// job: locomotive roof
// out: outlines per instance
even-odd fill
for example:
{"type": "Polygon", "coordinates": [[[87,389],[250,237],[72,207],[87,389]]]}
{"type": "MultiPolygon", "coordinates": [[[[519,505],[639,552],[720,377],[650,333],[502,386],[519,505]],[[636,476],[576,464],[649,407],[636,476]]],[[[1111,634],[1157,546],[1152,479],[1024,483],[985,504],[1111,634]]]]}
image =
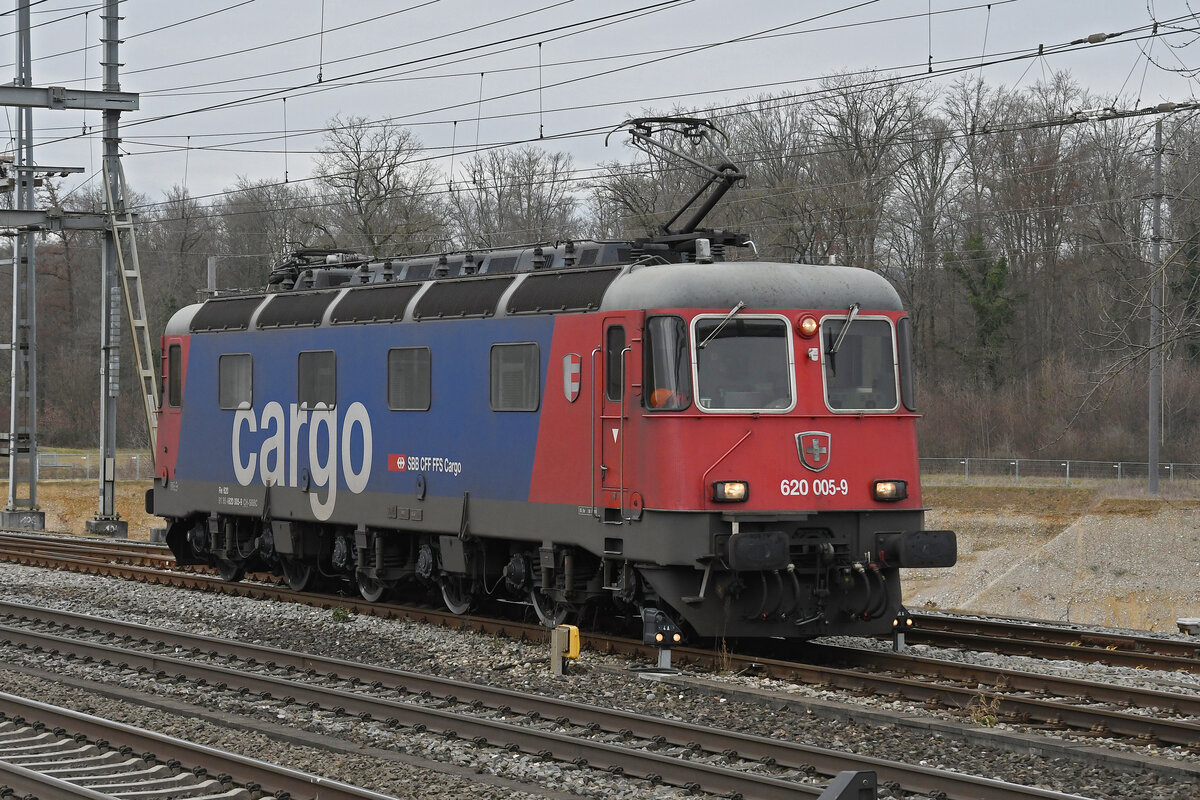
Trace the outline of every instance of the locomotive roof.
{"type": "Polygon", "coordinates": [[[879,274],[856,267],[752,261],[738,262],[620,265],[408,281],[347,285],[333,289],[299,290],[214,298],[178,311],[167,327],[167,334],[198,333],[256,328],[297,327],[456,318],[475,318],[597,311],[684,308],[724,309],[742,302],[750,309],[844,309],[856,302],[862,310],[894,311],[903,309],[897,291],[879,274]]]}
{"type": "Polygon", "coordinates": [[[862,309],[895,311],[903,308],[894,288],[881,275],[862,268],[799,264],[783,262],[728,262],[720,264],[669,264],[631,270],[610,286],[600,310],[652,308],[726,308],[743,301],[749,309],[844,309],[857,302],[862,309]]]}

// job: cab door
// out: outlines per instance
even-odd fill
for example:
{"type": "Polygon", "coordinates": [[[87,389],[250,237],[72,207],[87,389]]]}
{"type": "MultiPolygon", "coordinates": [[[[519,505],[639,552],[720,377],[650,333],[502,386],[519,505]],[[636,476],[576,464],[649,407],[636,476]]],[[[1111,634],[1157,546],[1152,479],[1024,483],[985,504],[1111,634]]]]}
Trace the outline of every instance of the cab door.
{"type": "Polygon", "coordinates": [[[154,455],[156,478],[162,480],[164,488],[169,480],[174,477],[177,462],[184,386],[185,381],[188,338],[181,336],[168,336],[161,339],[161,361],[162,391],[157,423],[157,451],[154,455]]]}
{"type": "Polygon", "coordinates": [[[600,349],[601,375],[596,390],[600,396],[595,435],[599,440],[595,513],[603,522],[619,524],[624,521],[628,487],[627,463],[629,404],[631,399],[628,380],[631,352],[629,326],[624,317],[605,318],[603,325],[603,342],[600,349]]]}

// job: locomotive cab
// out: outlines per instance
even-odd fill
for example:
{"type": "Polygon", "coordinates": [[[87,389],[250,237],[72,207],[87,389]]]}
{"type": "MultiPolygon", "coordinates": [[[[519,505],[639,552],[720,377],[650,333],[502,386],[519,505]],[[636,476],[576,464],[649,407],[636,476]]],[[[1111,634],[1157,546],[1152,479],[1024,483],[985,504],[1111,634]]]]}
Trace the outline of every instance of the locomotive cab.
{"type": "MultiPolygon", "coordinates": [[[[688,564],[692,570],[639,567],[651,593],[672,606],[694,635],[814,636],[829,633],[884,634],[901,608],[899,568],[952,566],[957,556],[953,532],[924,530],[916,448],[908,321],[893,291],[881,278],[863,270],[750,262],[716,267],[690,265],[632,272],[626,293],[609,293],[618,302],[627,297],[674,299],[679,305],[645,309],[633,348],[623,347],[625,363],[642,362],[639,374],[624,377],[633,402],[623,426],[598,419],[601,442],[625,447],[600,448],[599,488],[612,516],[619,506],[634,542],[622,538],[622,553],[662,563],[688,564]],[[689,515],[705,533],[678,533],[678,519],[689,515]]],[[[606,348],[604,381],[615,383],[616,347],[606,348]]]]}

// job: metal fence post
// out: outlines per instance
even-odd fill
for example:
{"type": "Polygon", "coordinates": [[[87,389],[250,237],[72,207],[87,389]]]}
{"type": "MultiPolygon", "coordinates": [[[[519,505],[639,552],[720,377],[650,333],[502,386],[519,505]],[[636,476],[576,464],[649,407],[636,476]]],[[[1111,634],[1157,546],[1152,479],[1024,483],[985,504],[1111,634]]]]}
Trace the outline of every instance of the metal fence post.
{"type": "Polygon", "coordinates": [[[1019,460],[1015,460],[1011,462],[1015,469],[1015,475],[1014,484],[1019,486],[1019,460]]]}
{"type": "Polygon", "coordinates": [[[1069,460],[1063,464],[1066,470],[1066,486],[1070,487],[1070,462],[1069,460]]]}
{"type": "Polygon", "coordinates": [[[964,465],[964,483],[969,485],[970,481],[969,470],[969,457],[962,462],[964,465]]]}

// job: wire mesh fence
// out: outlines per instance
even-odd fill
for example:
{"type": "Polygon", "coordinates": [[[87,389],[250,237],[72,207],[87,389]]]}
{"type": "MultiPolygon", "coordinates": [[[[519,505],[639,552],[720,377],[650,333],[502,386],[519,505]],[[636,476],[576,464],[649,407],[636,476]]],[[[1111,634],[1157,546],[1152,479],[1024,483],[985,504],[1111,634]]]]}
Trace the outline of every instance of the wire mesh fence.
{"type": "MultiPolygon", "coordinates": [[[[100,479],[102,462],[98,453],[64,453],[51,451],[38,453],[38,466],[39,480],[75,480],[100,479]]],[[[148,480],[154,475],[153,458],[147,453],[119,453],[114,460],[114,475],[116,480],[148,480]]],[[[7,470],[2,475],[7,478],[7,470]]]]}
{"type": "MultiPolygon", "coordinates": [[[[1008,459],[964,457],[960,458],[920,458],[920,468],[924,479],[942,483],[1086,486],[1111,484],[1121,488],[1147,487],[1150,467],[1149,462],[1042,459],[1008,459]]],[[[1200,493],[1200,463],[1159,463],[1159,488],[1170,488],[1181,492],[1200,493]]]]}

